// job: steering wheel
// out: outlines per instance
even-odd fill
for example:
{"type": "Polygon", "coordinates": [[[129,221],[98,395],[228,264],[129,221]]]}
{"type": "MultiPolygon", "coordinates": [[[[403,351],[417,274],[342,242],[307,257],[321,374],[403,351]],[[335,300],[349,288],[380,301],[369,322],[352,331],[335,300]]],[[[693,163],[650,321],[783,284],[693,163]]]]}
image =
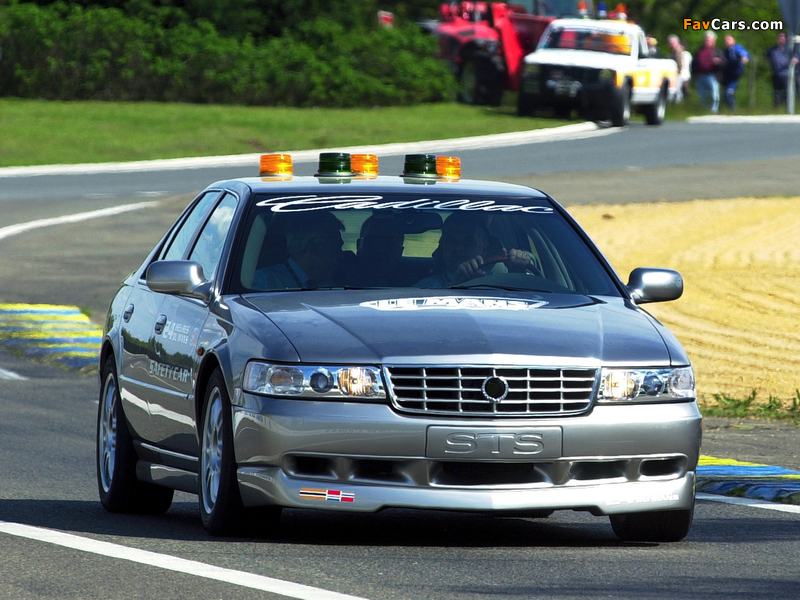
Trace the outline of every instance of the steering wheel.
{"type": "MultiPolygon", "coordinates": [[[[506,263],[509,261],[509,257],[507,253],[500,255],[494,255],[483,258],[483,263],[481,266],[481,270],[488,273],[497,263],[506,263]]],[[[541,276],[541,273],[537,267],[532,262],[528,264],[523,272],[528,275],[541,276]]]]}

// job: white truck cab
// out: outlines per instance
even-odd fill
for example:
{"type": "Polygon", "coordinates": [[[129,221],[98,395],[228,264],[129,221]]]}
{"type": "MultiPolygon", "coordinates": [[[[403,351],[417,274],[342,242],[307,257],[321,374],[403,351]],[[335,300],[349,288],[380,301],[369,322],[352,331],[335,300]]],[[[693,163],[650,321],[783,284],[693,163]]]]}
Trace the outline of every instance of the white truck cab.
{"type": "Polygon", "coordinates": [[[638,25],[620,20],[574,19],[557,19],[550,24],[541,39],[536,51],[525,57],[519,92],[518,113],[522,116],[530,114],[538,108],[553,108],[558,116],[567,116],[574,110],[589,118],[609,119],[614,126],[626,126],[632,112],[644,113],[647,124],[657,125],[663,122],[667,104],[677,93],[677,65],[674,60],[651,57],[645,33],[638,25]]]}

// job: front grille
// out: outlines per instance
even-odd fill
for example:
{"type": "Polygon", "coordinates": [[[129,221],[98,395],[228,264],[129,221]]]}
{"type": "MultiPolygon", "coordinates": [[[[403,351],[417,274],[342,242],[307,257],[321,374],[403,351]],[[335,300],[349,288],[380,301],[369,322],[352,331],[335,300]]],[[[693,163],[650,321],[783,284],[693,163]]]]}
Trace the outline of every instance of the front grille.
{"type": "Polygon", "coordinates": [[[599,79],[599,69],[569,66],[542,65],[541,72],[545,79],[553,78],[554,72],[558,79],[565,79],[573,81],[578,81],[584,83],[596,83],[599,79]]]}
{"type": "Polygon", "coordinates": [[[407,412],[456,416],[495,416],[502,417],[574,415],[584,412],[590,408],[597,370],[592,368],[452,367],[407,367],[394,366],[385,368],[393,406],[398,410],[407,412]],[[482,388],[487,380],[492,380],[486,390],[496,397],[498,386],[502,386],[498,379],[507,383],[508,392],[504,398],[497,400],[487,397],[482,388]]]}

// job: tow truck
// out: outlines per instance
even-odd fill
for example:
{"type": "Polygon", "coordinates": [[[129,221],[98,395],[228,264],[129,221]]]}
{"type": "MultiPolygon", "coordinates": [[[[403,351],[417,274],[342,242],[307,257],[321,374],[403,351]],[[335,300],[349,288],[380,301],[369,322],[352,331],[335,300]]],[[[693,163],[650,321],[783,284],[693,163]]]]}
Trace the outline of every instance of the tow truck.
{"type": "Polygon", "coordinates": [[[516,0],[512,3],[492,2],[445,2],[440,5],[438,22],[423,24],[426,29],[437,35],[439,42],[439,56],[448,61],[459,85],[459,99],[466,104],[500,105],[505,90],[518,90],[522,57],[534,50],[547,26],[556,18],[589,10],[586,0],[516,0]]]}
{"type": "Polygon", "coordinates": [[[518,115],[528,116],[538,109],[552,108],[558,116],[567,118],[574,109],[586,118],[609,119],[613,126],[627,126],[632,112],[643,113],[648,125],[659,125],[664,121],[667,102],[673,100],[677,92],[678,65],[672,59],[662,59],[651,56],[645,33],[639,25],[624,20],[624,8],[618,7],[614,19],[559,19],[552,22],[544,33],[535,52],[525,56],[518,98],[518,115]]]}

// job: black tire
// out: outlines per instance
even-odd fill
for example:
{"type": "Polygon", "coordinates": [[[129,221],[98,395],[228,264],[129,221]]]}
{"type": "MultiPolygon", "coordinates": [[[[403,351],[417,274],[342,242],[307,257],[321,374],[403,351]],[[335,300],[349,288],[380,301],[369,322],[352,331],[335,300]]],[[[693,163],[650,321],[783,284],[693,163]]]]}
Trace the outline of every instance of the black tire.
{"type": "Polygon", "coordinates": [[[691,527],[694,509],[694,504],[690,510],[659,511],[613,515],[609,517],[614,532],[620,540],[634,542],[676,542],[682,540],[688,533],[691,527]]]}
{"type": "Polygon", "coordinates": [[[501,103],[504,90],[504,81],[503,74],[499,72],[492,62],[488,57],[476,55],[464,60],[459,73],[460,100],[465,104],[499,106],[501,103]]]}
{"type": "Polygon", "coordinates": [[[631,96],[630,84],[626,81],[617,94],[611,113],[611,121],[613,126],[618,127],[624,127],[629,123],[631,111],[631,106],[630,102],[631,96]]]}
{"type": "Polygon", "coordinates": [[[238,485],[237,472],[233,443],[231,404],[221,372],[218,368],[211,374],[205,396],[200,427],[201,441],[199,484],[199,506],[204,527],[214,536],[254,533],[260,535],[268,534],[275,527],[282,508],[274,506],[259,507],[246,509],[243,505],[238,485]]]}
{"type": "Polygon", "coordinates": [[[98,491],[101,503],[108,512],[151,514],[162,514],[168,510],[172,502],[174,490],[140,481],[136,478],[136,464],[138,459],[121,404],[115,363],[113,357],[109,356],[104,362],[101,372],[101,383],[97,422],[96,447],[96,459],[98,491]]]}
{"type": "Polygon", "coordinates": [[[661,125],[663,122],[665,117],[667,100],[667,87],[664,83],[660,91],[656,102],[646,107],[644,112],[647,125],[661,125]]]}

